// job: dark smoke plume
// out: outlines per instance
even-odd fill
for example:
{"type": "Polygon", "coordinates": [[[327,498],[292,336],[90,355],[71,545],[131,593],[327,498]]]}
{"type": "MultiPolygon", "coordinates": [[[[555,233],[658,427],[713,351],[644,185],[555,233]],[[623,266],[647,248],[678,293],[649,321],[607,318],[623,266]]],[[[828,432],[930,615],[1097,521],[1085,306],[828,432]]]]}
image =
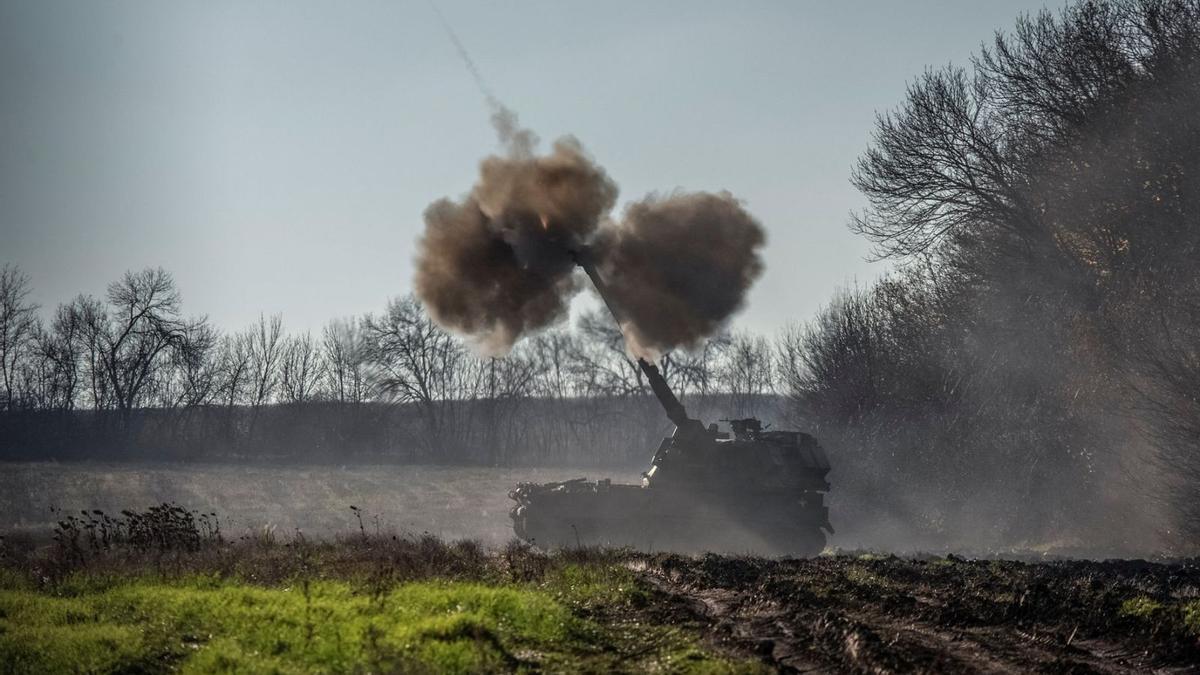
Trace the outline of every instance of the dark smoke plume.
{"type": "Polygon", "coordinates": [[[757,221],[728,192],[714,193],[684,193],[661,198],[653,196],[628,206],[622,221],[599,231],[593,250],[614,301],[627,323],[623,328],[633,353],[653,358],[677,346],[690,347],[718,330],[727,318],[741,308],[747,291],[764,269],[759,251],[765,242],[765,233],[757,221]]]}
{"type": "Polygon", "coordinates": [[[441,199],[428,207],[418,253],[415,290],[433,317],[443,327],[471,336],[486,352],[505,353],[521,335],[549,326],[566,316],[570,299],[581,289],[573,255],[589,247],[590,257],[609,284],[630,349],[638,355],[652,358],[674,347],[692,345],[717,329],[744,301],[745,292],[763,270],[759,252],[765,238],[762,228],[730,194],[692,193],[650,198],[629,206],[623,223],[606,220],[617,198],[617,186],[572,137],[557,140],[548,155],[536,155],[537,139],[505,108],[497,107],[493,120],[506,152],[482,160],[479,179],[468,195],[460,201],[441,199]]]}
{"type": "Polygon", "coordinates": [[[479,181],[462,201],[443,199],[431,204],[425,212],[425,232],[419,247],[415,286],[418,295],[440,326],[474,337],[485,351],[500,353],[506,352],[522,334],[548,326],[566,316],[569,300],[579,289],[570,252],[591,238],[602,216],[613,207],[618,189],[601,168],[595,165],[575,139],[559,139],[548,155],[534,155],[536,138],[518,125],[512,113],[500,107],[493,120],[507,149],[504,155],[487,157],[481,164],[479,181]]]}

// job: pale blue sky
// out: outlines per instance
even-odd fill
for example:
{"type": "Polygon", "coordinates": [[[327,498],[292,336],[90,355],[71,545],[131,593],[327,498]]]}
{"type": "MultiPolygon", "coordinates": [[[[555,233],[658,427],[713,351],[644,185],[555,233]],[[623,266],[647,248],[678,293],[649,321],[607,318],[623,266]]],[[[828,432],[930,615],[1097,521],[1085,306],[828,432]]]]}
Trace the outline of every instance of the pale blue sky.
{"type": "MultiPolygon", "coordinates": [[[[222,328],[241,328],[262,313],[281,312],[289,329],[318,329],[329,318],[380,309],[388,297],[408,292],[422,211],[432,199],[466,193],[482,156],[496,148],[484,101],[425,0],[378,2],[146,2],[0,0],[0,263],[16,263],[32,276],[36,300],[49,308],[81,291],[98,294],[126,269],[160,265],[175,273],[188,313],[207,314],[222,328]]],[[[620,203],[676,188],[732,191],[768,228],[767,268],[737,325],[765,332],[812,315],[838,287],[875,278],[884,264],[865,262],[870,247],[846,229],[847,215],[864,203],[847,181],[851,164],[867,146],[875,113],[898,105],[906,83],[928,66],[962,63],[998,28],[1008,28],[1019,13],[1041,9],[1041,2],[476,2],[438,1],[496,94],[545,140],[569,133],[578,137],[621,187],[620,203]]]]}

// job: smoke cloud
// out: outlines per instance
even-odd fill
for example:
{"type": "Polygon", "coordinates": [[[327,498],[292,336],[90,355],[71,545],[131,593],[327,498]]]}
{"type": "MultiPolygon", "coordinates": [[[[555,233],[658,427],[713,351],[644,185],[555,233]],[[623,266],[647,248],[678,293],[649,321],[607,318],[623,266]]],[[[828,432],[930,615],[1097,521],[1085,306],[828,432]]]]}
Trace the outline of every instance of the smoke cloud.
{"type": "Polygon", "coordinates": [[[506,151],[482,160],[478,182],[462,201],[443,199],[431,204],[425,212],[425,231],[419,245],[415,289],[433,318],[445,328],[470,336],[488,353],[505,353],[522,334],[548,326],[566,316],[570,298],[580,289],[570,253],[588,240],[616,201],[617,187],[572,138],[559,139],[547,155],[535,156],[536,136],[520,127],[511,111],[500,107],[492,118],[506,151]]]}
{"type": "Polygon", "coordinates": [[[620,314],[630,351],[651,358],[675,347],[692,345],[719,328],[744,302],[745,293],[763,270],[759,250],[766,239],[762,228],[730,194],[687,193],[648,198],[628,206],[622,222],[609,218],[618,194],[617,186],[572,137],[556,140],[548,154],[537,155],[537,136],[520,126],[513,112],[497,105],[493,120],[505,152],[483,159],[477,183],[462,200],[441,199],[428,206],[417,258],[415,290],[435,321],[447,329],[470,336],[484,352],[503,354],[522,336],[558,322],[566,316],[571,298],[582,288],[574,257],[586,249],[604,278],[620,314]]]}
{"type": "Polygon", "coordinates": [[[763,228],[728,191],[717,194],[698,192],[659,197],[653,196],[628,206],[622,220],[600,231],[592,248],[615,304],[620,308],[627,340],[636,355],[655,357],[675,347],[689,347],[717,331],[731,315],[742,307],[747,291],[764,269],[759,251],[766,241],[763,228]]]}

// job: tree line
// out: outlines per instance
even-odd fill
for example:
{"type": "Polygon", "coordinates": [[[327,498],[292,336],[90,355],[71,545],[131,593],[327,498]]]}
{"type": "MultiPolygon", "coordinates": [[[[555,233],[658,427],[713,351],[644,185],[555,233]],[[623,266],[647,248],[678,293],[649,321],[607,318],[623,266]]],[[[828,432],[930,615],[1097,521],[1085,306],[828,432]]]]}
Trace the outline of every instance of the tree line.
{"type": "Polygon", "coordinates": [[[1071,3],[1061,11],[1026,16],[981,49],[968,66],[929,70],[911,83],[902,105],[878,119],[872,144],[853,170],[852,181],[870,202],[850,226],[876,244],[878,256],[895,261],[897,272],[872,287],[844,292],[790,344],[783,390],[863,478],[897,488],[879,491],[887,510],[932,529],[981,530],[990,541],[1044,540],[1072,531],[1082,539],[1146,542],[1149,534],[1194,547],[1200,538],[1200,115],[1200,4],[1192,0],[1119,0],[1071,3]]]}
{"type": "MultiPolygon", "coordinates": [[[[611,317],[598,312],[585,315],[577,327],[564,326],[527,341],[504,358],[480,357],[467,343],[437,326],[411,295],[392,299],[381,312],[330,320],[319,333],[286,333],[281,315],[265,316],[241,331],[222,333],[205,318],[184,316],[179,290],[170,274],[162,269],[133,270],[109,285],[103,299],[83,294],[56,307],[47,320],[29,299],[30,281],[15,265],[0,269],[0,410],[5,410],[6,449],[30,454],[105,457],[152,449],[158,457],[349,457],[356,451],[371,457],[409,461],[542,462],[546,461],[611,463],[644,458],[666,423],[611,317]]],[[[701,409],[718,401],[729,409],[723,415],[746,416],[771,403],[776,370],[769,341],[746,333],[723,333],[692,352],[665,355],[662,370],[678,393],[701,409]]]]}

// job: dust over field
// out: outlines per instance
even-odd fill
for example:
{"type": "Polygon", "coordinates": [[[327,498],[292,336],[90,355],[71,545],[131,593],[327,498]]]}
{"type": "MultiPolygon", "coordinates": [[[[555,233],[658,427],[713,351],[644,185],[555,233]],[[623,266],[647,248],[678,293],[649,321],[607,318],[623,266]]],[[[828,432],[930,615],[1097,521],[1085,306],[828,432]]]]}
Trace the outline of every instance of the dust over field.
{"type": "Polygon", "coordinates": [[[0,532],[48,533],[56,521],[52,507],[71,513],[94,509],[112,513],[172,501],[198,511],[218,513],[225,534],[235,536],[272,527],[278,535],[292,535],[298,527],[306,536],[328,537],[358,531],[359,524],[350,505],[363,510],[363,526],[372,532],[430,533],[445,539],[475,539],[492,546],[513,538],[507,492],[521,480],[550,481],[582,477],[610,477],[617,481],[640,481],[638,472],[572,468],[502,468],[393,465],[358,465],[342,467],[323,465],[293,466],[213,464],[45,463],[4,463],[0,472],[0,532]]]}

